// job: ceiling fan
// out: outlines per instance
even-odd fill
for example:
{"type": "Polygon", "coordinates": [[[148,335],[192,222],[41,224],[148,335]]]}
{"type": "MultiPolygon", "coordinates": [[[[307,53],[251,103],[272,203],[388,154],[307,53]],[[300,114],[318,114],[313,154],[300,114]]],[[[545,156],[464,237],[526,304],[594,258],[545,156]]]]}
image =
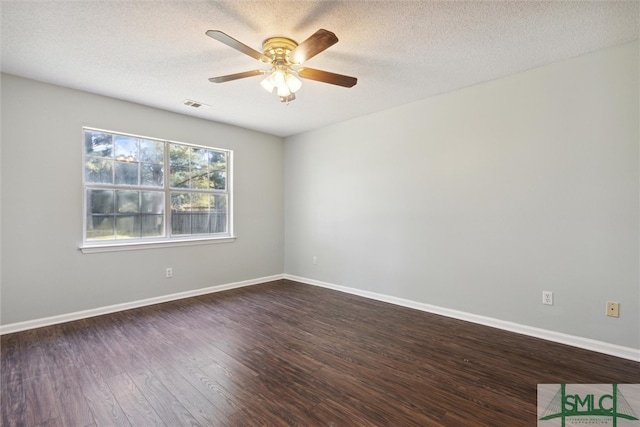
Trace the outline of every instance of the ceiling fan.
{"type": "Polygon", "coordinates": [[[307,67],[299,67],[306,61],[338,42],[338,39],[334,33],[324,29],[320,29],[299,44],[291,39],[283,37],[272,37],[265,40],[262,45],[262,53],[242,43],[219,30],[210,30],[206,32],[208,36],[264,63],[272,65],[270,69],[259,69],[211,78],[208,80],[214,83],[221,83],[239,79],[261,75],[266,75],[261,84],[264,89],[271,93],[276,92],[282,102],[288,103],[295,99],[295,93],[303,85],[298,77],[302,78],[349,88],[357,84],[357,78],[307,67]]]}

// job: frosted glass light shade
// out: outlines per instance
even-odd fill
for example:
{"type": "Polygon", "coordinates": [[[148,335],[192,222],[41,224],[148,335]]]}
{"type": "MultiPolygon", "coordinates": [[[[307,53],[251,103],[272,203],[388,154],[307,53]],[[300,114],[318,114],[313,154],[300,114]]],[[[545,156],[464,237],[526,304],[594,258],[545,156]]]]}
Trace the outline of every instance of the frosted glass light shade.
{"type": "Polygon", "coordinates": [[[272,75],[273,82],[276,87],[279,87],[285,83],[285,74],[283,71],[279,70],[275,70],[271,75],[272,75]]]}
{"type": "Polygon", "coordinates": [[[296,92],[301,88],[302,84],[301,80],[297,78],[294,74],[291,73],[287,73],[285,79],[287,85],[292,93],[296,92]]]}
{"type": "Polygon", "coordinates": [[[270,74],[262,80],[260,84],[266,91],[270,93],[274,91],[275,86],[273,82],[272,75],[273,74],[270,74]]]}
{"type": "Polygon", "coordinates": [[[283,83],[277,87],[277,90],[278,96],[282,97],[286,97],[290,95],[291,93],[290,89],[289,88],[286,84],[283,83]]]}

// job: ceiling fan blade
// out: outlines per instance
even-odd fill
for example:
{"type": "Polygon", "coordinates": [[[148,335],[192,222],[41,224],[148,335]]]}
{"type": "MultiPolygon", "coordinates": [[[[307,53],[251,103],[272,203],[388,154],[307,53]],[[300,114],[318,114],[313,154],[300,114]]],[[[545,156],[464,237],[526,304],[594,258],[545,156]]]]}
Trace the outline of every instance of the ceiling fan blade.
{"type": "Polygon", "coordinates": [[[321,52],[338,42],[338,38],[334,33],[324,29],[320,29],[302,42],[294,49],[290,52],[290,60],[295,64],[301,64],[321,52]]]}
{"type": "Polygon", "coordinates": [[[331,84],[341,86],[349,88],[354,86],[357,82],[357,78],[339,74],[329,72],[311,68],[302,68],[298,70],[298,75],[303,78],[317,81],[331,84]]]}
{"type": "Polygon", "coordinates": [[[263,62],[268,62],[271,60],[260,52],[248,46],[233,38],[225,33],[218,30],[208,30],[206,33],[208,36],[220,42],[245,54],[263,62]]]}
{"type": "Polygon", "coordinates": [[[268,71],[262,70],[254,70],[222,76],[217,77],[209,78],[209,81],[213,83],[221,83],[235,80],[264,74],[268,71]]]}

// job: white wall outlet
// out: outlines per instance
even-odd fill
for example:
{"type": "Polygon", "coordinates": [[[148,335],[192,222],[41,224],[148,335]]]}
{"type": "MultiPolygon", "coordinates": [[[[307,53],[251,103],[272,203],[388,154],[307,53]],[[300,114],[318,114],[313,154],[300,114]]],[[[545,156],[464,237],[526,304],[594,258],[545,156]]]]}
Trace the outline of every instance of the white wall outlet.
{"type": "Polygon", "coordinates": [[[166,269],[166,278],[172,278],[173,276],[173,272],[171,267],[167,268],[166,269]]]}
{"type": "Polygon", "coordinates": [[[317,265],[318,264],[318,260],[317,256],[314,255],[312,258],[312,263],[313,265],[317,265]]]}
{"type": "Polygon", "coordinates": [[[542,294],[542,303],[546,305],[553,305],[553,293],[550,291],[543,291],[542,294]]]}
{"type": "Polygon", "coordinates": [[[617,302],[609,302],[611,301],[607,302],[607,308],[606,315],[612,317],[619,317],[619,303],[617,302]]]}

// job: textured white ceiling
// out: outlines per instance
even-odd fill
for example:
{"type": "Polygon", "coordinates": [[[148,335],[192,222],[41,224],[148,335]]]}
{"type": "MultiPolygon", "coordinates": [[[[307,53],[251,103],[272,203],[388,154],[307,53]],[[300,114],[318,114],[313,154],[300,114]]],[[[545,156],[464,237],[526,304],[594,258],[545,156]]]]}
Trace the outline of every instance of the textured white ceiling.
{"type": "Polygon", "coordinates": [[[267,1],[71,1],[1,0],[1,71],[216,121],[224,122],[281,136],[287,136],[536,67],[639,38],[639,2],[589,1],[267,1]],[[290,106],[280,103],[275,95],[269,94],[259,86],[260,76],[221,84],[210,83],[207,78],[260,68],[265,65],[206,36],[205,31],[217,28],[259,51],[264,38],[280,35],[302,41],[321,27],[334,32],[341,41],[310,60],[307,66],[357,77],[358,85],[349,89],[307,80],[290,106]],[[186,98],[213,106],[203,112],[183,105],[186,98]]]}

